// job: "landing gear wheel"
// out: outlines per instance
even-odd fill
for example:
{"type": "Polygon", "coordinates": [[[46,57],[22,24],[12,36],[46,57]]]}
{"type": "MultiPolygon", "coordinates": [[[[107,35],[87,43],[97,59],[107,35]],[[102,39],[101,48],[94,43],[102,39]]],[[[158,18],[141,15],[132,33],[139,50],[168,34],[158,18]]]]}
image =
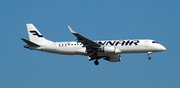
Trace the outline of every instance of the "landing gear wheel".
{"type": "Polygon", "coordinates": [[[150,57],[152,53],[153,52],[148,52],[148,59],[151,60],[151,57],[150,57]]]}
{"type": "Polygon", "coordinates": [[[99,63],[96,59],[94,62],[95,65],[98,65],[99,63]]]}
{"type": "Polygon", "coordinates": [[[151,57],[148,57],[149,60],[151,60],[151,57]]]}

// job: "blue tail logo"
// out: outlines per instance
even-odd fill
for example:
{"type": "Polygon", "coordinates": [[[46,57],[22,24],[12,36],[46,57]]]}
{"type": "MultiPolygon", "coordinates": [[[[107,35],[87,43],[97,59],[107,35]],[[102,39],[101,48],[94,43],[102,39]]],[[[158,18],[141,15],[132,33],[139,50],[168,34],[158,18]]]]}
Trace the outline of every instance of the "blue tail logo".
{"type": "Polygon", "coordinates": [[[37,35],[39,37],[44,37],[41,35],[37,33],[39,32],[35,31],[29,31],[34,34],[32,35],[37,35]]]}

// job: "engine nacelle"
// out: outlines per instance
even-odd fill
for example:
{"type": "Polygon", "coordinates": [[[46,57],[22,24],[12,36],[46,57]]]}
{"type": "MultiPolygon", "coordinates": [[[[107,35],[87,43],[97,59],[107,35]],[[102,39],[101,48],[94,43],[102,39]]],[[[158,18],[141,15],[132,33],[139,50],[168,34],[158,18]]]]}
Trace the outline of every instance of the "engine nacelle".
{"type": "Polygon", "coordinates": [[[113,46],[106,46],[104,47],[103,48],[103,52],[108,53],[114,53],[116,48],[113,46]]]}
{"type": "Polygon", "coordinates": [[[121,60],[121,56],[119,55],[112,55],[107,57],[104,59],[110,62],[119,62],[121,60]]]}
{"type": "Polygon", "coordinates": [[[118,49],[114,46],[107,46],[103,47],[102,51],[105,53],[115,53],[120,54],[121,52],[122,51],[118,49]]]}

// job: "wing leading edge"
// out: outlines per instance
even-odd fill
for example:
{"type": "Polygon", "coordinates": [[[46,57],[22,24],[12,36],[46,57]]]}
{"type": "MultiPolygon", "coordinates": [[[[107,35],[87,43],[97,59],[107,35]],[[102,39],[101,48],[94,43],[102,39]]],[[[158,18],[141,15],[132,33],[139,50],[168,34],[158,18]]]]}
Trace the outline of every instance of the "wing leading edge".
{"type": "Polygon", "coordinates": [[[89,53],[95,53],[96,49],[100,48],[103,46],[99,44],[83,36],[72,30],[70,26],[68,26],[69,29],[72,34],[76,36],[78,41],[76,42],[81,42],[83,45],[83,47],[86,47],[86,52],[89,53]]]}

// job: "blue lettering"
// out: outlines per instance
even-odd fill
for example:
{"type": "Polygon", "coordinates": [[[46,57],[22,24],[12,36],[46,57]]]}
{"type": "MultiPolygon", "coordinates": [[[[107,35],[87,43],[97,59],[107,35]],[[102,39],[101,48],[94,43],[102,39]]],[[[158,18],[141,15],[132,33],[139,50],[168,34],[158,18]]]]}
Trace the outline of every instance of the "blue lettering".
{"type": "Polygon", "coordinates": [[[103,44],[100,40],[99,42],[96,42],[102,45],[103,45],[107,42],[105,41],[103,44]]]}
{"type": "Polygon", "coordinates": [[[139,44],[136,44],[140,42],[138,40],[134,40],[134,44],[137,45],[139,44]]]}
{"type": "Polygon", "coordinates": [[[117,46],[119,45],[124,46],[125,44],[125,46],[129,45],[130,46],[134,44],[134,45],[138,45],[139,41],[140,40],[130,40],[126,41],[121,40],[117,41],[103,41],[105,42],[101,41],[94,41],[97,43],[102,45],[106,45],[117,46]]]}
{"type": "Polygon", "coordinates": [[[127,46],[129,44],[130,40],[128,40],[125,45],[127,46]]]}
{"type": "Polygon", "coordinates": [[[114,45],[116,41],[113,42],[113,43],[110,41],[109,41],[105,44],[108,45],[108,42],[112,47],[114,45]]]}
{"type": "Polygon", "coordinates": [[[124,42],[122,41],[117,41],[115,45],[116,47],[118,44],[122,44],[124,42]]]}
{"type": "Polygon", "coordinates": [[[123,46],[125,42],[126,41],[122,41],[124,42],[120,45],[123,46]]]}
{"type": "Polygon", "coordinates": [[[129,43],[130,47],[133,43],[133,41],[132,41],[129,43]]]}

